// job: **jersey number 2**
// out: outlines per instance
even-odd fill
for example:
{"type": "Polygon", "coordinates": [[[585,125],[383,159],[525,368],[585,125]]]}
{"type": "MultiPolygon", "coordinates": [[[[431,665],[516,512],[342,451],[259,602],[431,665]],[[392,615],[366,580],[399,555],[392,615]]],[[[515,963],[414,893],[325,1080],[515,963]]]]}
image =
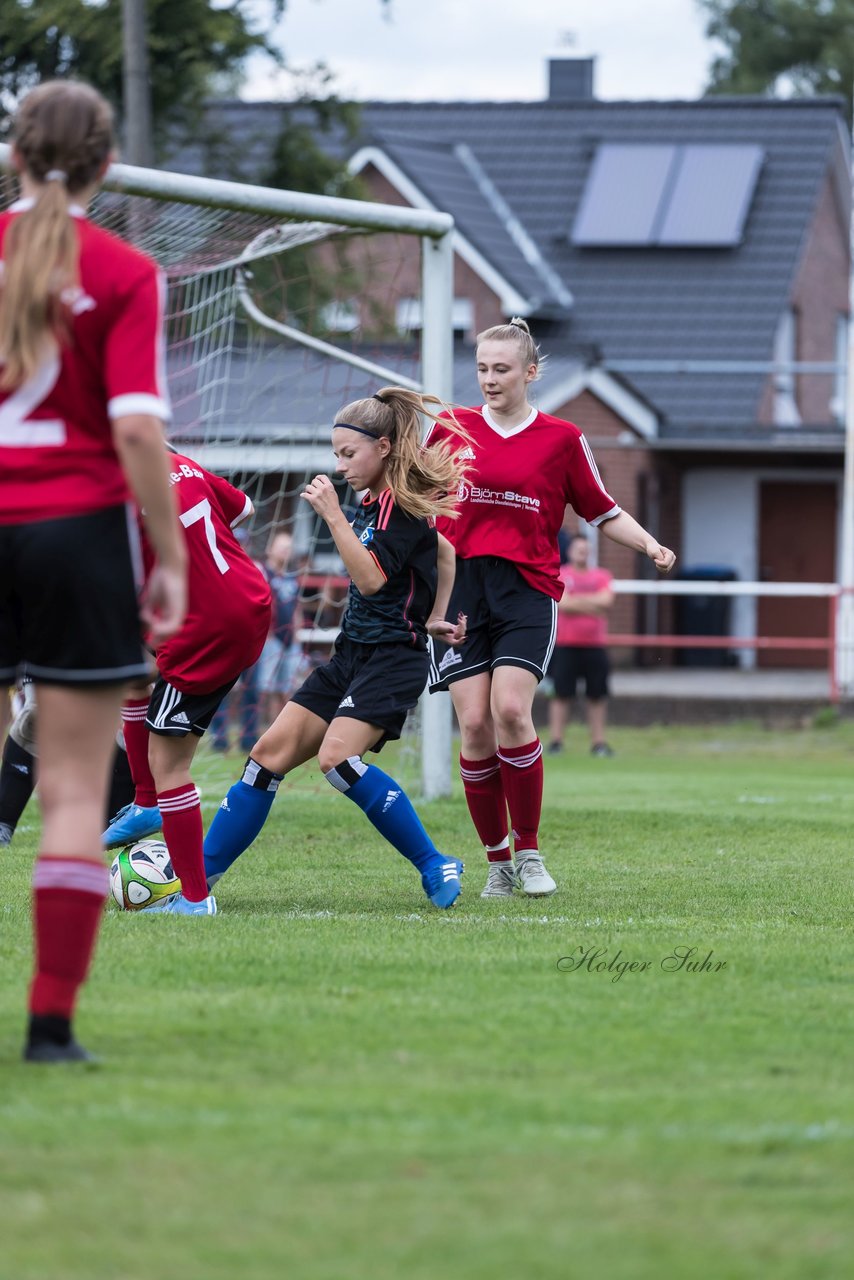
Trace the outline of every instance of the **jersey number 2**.
{"type": "Polygon", "coordinates": [[[214,561],[221,574],[227,573],[230,567],[217,546],[215,529],[213,523],[210,503],[208,499],[203,499],[187,511],[180,515],[180,521],[185,529],[189,529],[192,525],[202,521],[204,525],[205,534],[214,561]]]}
{"type": "Polygon", "coordinates": [[[48,396],[53,389],[59,377],[61,365],[59,354],[53,354],[43,361],[32,376],[13,391],[0,406],[0,447],[42,447],[63,445],[66,440],[66,423],[60,419],[34,419],[29,416],[48,396]]]}

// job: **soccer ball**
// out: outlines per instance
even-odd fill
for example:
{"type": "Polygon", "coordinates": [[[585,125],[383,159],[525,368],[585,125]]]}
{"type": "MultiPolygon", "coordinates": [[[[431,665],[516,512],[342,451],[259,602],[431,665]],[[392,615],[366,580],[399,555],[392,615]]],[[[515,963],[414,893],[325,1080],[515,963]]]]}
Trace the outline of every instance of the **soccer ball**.
{"type": "Polygon", "coordinates": [[[128,910],[140,910],[165,900],[180,892],[181,885],[174,872],[168,848],[162,840],[145,839],[123,848],[116,856],[112,864],[110,874],[110,886],[112,895],[119,907],[128,910]]]}

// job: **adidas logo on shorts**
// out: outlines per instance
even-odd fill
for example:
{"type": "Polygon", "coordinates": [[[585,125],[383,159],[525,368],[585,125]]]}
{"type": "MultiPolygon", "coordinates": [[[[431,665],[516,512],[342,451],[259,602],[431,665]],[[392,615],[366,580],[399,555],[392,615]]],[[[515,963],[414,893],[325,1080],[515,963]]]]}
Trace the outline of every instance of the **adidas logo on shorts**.
{"type": "Polygon", "coordinates": [[[462,657],[459,653],[452,649],[448,649],[439,664],[439,671],[441,672],[454,665],[462,662],[462,657]]]}
{"type": "Polygon", "coordinates": [[[387,812],[388,810],[399,797],[401,793],[399,790],[388,790],[386,800],[383,806],[383,813],[387,812]]]}
{"type": "Polygon", "coordinates": [[[354,708],[354,703],[352,697],[347,696],[338,704],[340,708],[354,708]]]}
{"type": "Polygon", "coordinates": [[[171,721],[176,724],[180,724],[189,726],[189,720],[186,714],[182,711],[179,711],[170,716],[171,721]]]}

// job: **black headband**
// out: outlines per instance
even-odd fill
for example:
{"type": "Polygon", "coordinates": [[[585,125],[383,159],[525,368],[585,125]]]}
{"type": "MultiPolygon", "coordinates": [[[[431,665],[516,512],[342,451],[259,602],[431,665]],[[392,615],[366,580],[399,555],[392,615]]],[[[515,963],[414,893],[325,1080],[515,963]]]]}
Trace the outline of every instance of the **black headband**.
{"type": "Polygon", "coordinates": [[[333,429],[340,427],[352,430],[365,435],[374,440],[381,438],[376,433],[357,425],[347,422],[338,421],[333,424],[333,429]]]}

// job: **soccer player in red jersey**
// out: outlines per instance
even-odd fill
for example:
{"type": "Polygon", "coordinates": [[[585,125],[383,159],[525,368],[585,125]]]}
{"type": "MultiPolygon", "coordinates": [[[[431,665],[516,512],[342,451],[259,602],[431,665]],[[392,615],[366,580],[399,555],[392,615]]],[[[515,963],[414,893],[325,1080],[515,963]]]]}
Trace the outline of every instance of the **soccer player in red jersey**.
{"type": "MultiPolygon", "coordinates": [[[[171,459],[170,482],[174,491],[188,551],[188,609],[182,629],[161,643],[154,645],[158,676],[152,693],[127,699],[122,712],[126,747],[136,787],[135,803],[118,814],[102,837],[107,846],[129,843],[162,827],[175,871],[182,884],[182,893],[149,910],[185,915],[215,915],[216,901],[208,892],[203,861],[203,831],[199,793],[189,773],[198,744],[220,705],[243,671],[258,660],[271,624],[271,589],[263,572],[238,542],[233,530],[253,512],[251,500],[227,482],[177,452],[171,459]]],[[[144,542],[145,559],[149,566],[154,558],[144,542]]]]}
{"type": "MultiPolygon", "coordinates": [[[[676,557],[615,503],[603,485],[590,449],[579,427],[531,407],[527,388],[537,377],[541,356],[523,319],[482,331],[477,342],[477,372],[484,405],[454,412],[471,439],[469,469],[458,490],[458,519],[439,526],[457,551],[456,579],[448,617],[462,611],[468,616],[468,638],[458,650],[436,647],[430,691],[449,688],[462,734],[460,769],[470,814],[487,854],[489,873],[482,897],[510,896],[517,885],[530,896],[546,896],[556,889],[537,847],[543,784],[542,748],[532,720],[533,697],[551,658],[556,628],[557,604],[564,590],[559,575],[558,535],[567,505],[613,540],[648,555],[660,572],[670,571],[676,557]],[[508,843],[513,831],[515,867],[508,843]]],[[[429,443],[454,439],[453,423],[440,422],[427,437],[429,443]]]]}
{"type": "Polygon", "coordinates": [[[179,629],[186,606],[185,551],[168,481],[169,465],[161,427],[170,412],[163,379],[163,283],[154,262],[88,221],[84,212],[109,164],[113,138],[111,109],[95,90],[79,82],[45,82],[26,96],[14,121],[13,156],[23,195],[0,219],[0,685],[27,674],[36,686],[42,837],[34,877],[35,972],[29,996],[30,1021],[24,1056],[30,1062],[72,1062],[90,1057],[72,1035],[74,1001],[88,971],[108,886],[99,835],[124,685],[147,670],[140,635],[130,491],[146,513],[146,527],[157,557],[142,611],[159,643],[179,629]]]}

